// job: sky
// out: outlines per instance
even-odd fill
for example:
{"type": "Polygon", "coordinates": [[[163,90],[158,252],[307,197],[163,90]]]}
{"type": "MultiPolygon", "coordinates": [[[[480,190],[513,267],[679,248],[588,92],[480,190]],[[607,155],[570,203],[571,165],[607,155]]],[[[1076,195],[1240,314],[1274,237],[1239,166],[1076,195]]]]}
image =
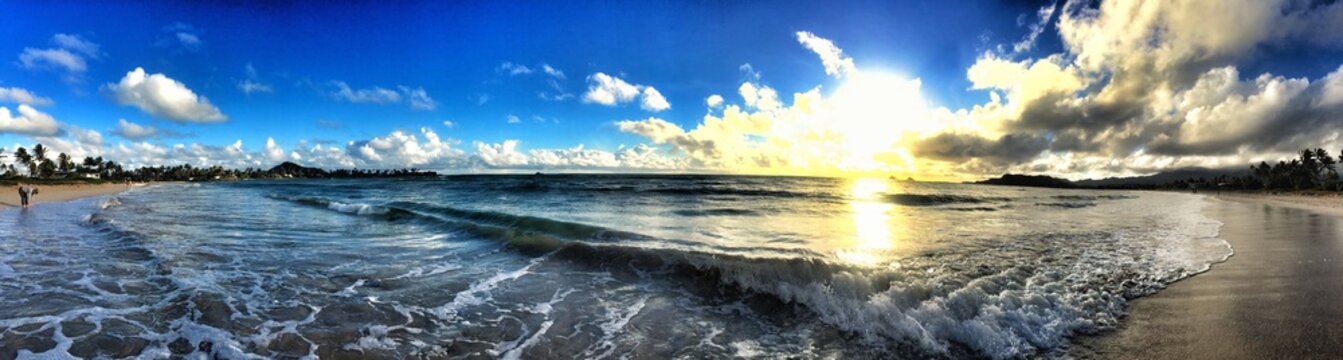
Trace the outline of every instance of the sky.
{"type": "Polygon", "coordinates": [[[534,172],[644,172],[886,176],[962,181],[1010,172],[1081,178],[1137,175],[1192,166],[1222,168],[1287,157],[1303,147],[1343,148],[1338,131],[1343,109],[1343,4],[1294,0],[1157,1],[1061,1],[645,2],[316,2],[189,4],[154,2],[0,2],[0,60],[0,142],[8,152],[38,143],[76,157],[101,156],[129,166],[181,165],[267,168],[284,161],[325,168],[417,168],[449,173],[534,172]]]}

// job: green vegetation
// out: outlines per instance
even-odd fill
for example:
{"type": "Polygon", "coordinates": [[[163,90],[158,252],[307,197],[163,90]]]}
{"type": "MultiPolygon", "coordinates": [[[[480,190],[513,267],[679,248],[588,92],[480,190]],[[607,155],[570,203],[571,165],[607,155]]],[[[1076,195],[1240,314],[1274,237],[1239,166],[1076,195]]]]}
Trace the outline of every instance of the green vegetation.
{"type": "MultiPolygon", "coordinates": [[[[76,163],[67,154],[59,153],[53,159],[48,148],[38,143],[31,151],[22,147],[13,151],[13,163],[0,165],[0,184],[8,184],[20,181],[38,183],[89,183],[133,181],[137,182],[160,181],[197,181],[298,178],[365,178],[438,176],[433,172],[411,169],[377,170],[341,169],[331,171],[305,167],[292,163],[286,162],[270,169],[230,169],[219,166],[195,167],[189,164],[170,166],[141,167],[128,170],[121,165],[101,157],[87,157],[76,163]],[[21,165],[24,171],[20,171],[17,165],[21,165]]],[[[0,158],[11,157],[4,149],[0,147],[0,158]]]]}
{"type": "Polygon", "coordinates": [[[1203,189],[1212,189],[1298,191],[1314,190],[1319,191],[1343,191],[1343,183],[1336,167],[1343,161],[1343,152],[1338,158],[1332,157],[1325,149],[1302,149],[1297,158],[1278,161],[1275,165],[1264,162],[1250,166],[1248,174],[1241,176],[1223,175],[1211,178],[1199,178],[1175,181],[1165,184],[1163,188],[1184,189],[1192,187],[1203,189]]]}

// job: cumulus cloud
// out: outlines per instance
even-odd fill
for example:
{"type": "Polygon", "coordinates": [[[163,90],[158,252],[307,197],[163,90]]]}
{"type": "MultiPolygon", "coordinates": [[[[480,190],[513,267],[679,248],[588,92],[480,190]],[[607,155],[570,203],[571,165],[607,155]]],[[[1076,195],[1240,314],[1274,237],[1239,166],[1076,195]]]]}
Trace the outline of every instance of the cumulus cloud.
{"type": "Polygon", "coordinates": [[[609,106],[632,102],[637,98],[641,99],[640,106],[645,110],[656,112],[669,109],[670,105],[660,92],[651,86],[632,84],[620,78],[599,72],[588,77],[589,87],[588,91],[584,94],[583,101],[589,103],[594,103],[609,106]]]}
{"type": "Polygon", "coordinates": [[[421,87],[412,88],[408,86],[398,86],[399,91],[376,86],[360,89],[353,89],[346,83],[342,81],[334,81],[330,84],[335,88],[331,95],[337,99],[359,104],[393,104],[400,103],[404,100],[414,110],[432,110],[437,106],[437,102],[429,96],[426,90],[421,87]]]}
{"type": "Polygon", "coordinates": [[[528,163],[528,157],[524,154],[517,151],[518,140],[506,140],[501,143],[491,144],[480,142],[475,142],[476,152],[476,157],[487,166],[494,167],[511,167],[525,165],[528,163]]]}
{"type": "Polygon", "coordinates": [[[10,108],[4,107],[0,107],[0,133],[8,133],[35,136],[53,136],[61,133],[60,128],[60,124],[50,115],[39,111],[25,104],[20,104],[17,108],[17,114],[11,112],[10,108]]]}
{"type": "MultiPolygon", "coordinates": [[[[1301,30],[1304,25],[1328,32],[1327,19],[1343,20],[1343,4],[1310,6],[1278,1],[1171,2],[1162,1],[1069,1],[1063,5],[1056,26],[1065,51],[1034,59],[1014,60],[986,53],[966,73],[974,88],[990,91],[991,102],[970,108],[943,112],[956,121],[973,124],[974,137],[948,135],[927,139],[919,153],[966,165],[965,172],[1042,171],[1068,176],[1129,175],[1170,165],[1242,165],[1253,159],[1286,155],[1302,147],[1338,147],[1338,100],[1333,85],[1339,70],[1315,80],[1268,74],[1242,74],[1237,65],[1255,58],[1264,45],[1322,46],[1301,30]],[[1013,154],[1034,152],[1042,143],[1015,135],[1050,133],[1044,141],[1048,148],[1037,157],[997,156],[975,149],[1023,149],[1013,154]],[[1068,165],[1052,164],[1047,161],[1069,161],[1068,165]]],[[[1055,11],[1051,5],[1039,10],[1040,22],[1033,24],[1029,36],[1013,50],[1027,49],[1055,11]]]]}
{"type": "Polygon", "coordinates": [[[355,141],[347,144],[347,153],[368,167],[387,168],[417,167],[431,169],[439,169],[459,167],[466,157],[464,151],[452,147],[459,142],[452,139],[442,139],[428,127],[420,129],[420,135],[403,131],[395,131],[386,136],[378,137],[364,141],[355,141]]]}
{"type": "Polygon", "coordinates": [[[642,93],[642,98],[640,103],[642,109],[655,112],[666,110],[670,108],[670,104],[668,102],[659,91],[652,87],[645,87],[642,93]]]}
{"type": "Polygon", "coordinates": [[[149,74],[142,68],[137,68],[127,73],[118,83],[109,83],[103,86],[119,104],[135,106],[149,115],[177,122],[196,123],[215,123],[227,121],[227,117],[204,97],[198,95],[183,84],[160,73],[149,74]]]}
{"type": "Polygon", "coordinates": [[[12,87],[10,88],[0,87],[0,101],[39,106],[48,106],[54,104],[53,100],[49,98],[39,96],[23,88],[12,87]]]}
{"type": "Polygon", "coordinates": [[[715,94],[709,96],[706,100],[706,105],[710,108],[716,108],[720,107],[723,103],[725,99],[720,95],[715,94]]]}
{"type": "Polygon", "coordinates": [[[289,160],[290,158],[285,151],[272,137],[268,137],[265,145],[264,152],[263,152],[265,156],[269,161],[278,163],[289,160]]]}

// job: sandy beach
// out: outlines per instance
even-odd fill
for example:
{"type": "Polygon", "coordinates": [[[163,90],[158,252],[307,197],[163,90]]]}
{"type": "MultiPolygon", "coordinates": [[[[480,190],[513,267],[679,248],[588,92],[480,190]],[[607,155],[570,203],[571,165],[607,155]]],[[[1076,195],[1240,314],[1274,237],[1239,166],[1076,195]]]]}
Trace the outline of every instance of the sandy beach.
{"type": "Polygon", "coordinates": [[[1205,214],[1224,222],[1220,236],[1233,246],[1236,254],[1226,262],[1214,265],[1210,271],[1176,283],[1157,294],[1132,301],[1127,318],[1119,329],[1099,336],[1077,339],[1070,352],[1078,358],[1134,358],[1167,359],[1214,358],[1221,359],[1298,358],[1343,358],[1343,308],[1337,305],[1343,296],[1343,199],[1331,196],[1248,194],[1235,193],[1216,196],[1204,210],[1205,214]]]}
{"type": "MultiPolygon", "coordinates": [[[[39,189],[39,194],[31,200],[35,206],[43,203],[60,202],[88,197],[105,195],[118,193],[126,190],[131,187],[123,183],[109,183],[107,184],[82,184],[60,185],[33,185],[39,189]]],[[[16,186],[7,186],[0,189],[0,208],[18,207],[20,202],[16,186]]]]}

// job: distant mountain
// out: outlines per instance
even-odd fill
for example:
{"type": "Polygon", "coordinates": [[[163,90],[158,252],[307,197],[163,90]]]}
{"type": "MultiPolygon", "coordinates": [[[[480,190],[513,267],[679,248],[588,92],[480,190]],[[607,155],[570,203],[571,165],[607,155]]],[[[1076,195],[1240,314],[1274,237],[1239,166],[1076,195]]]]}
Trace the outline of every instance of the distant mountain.
{"type": "Polygon", "coordinates": [[[1069,180],[1043,175],[1032,175],[1004,174],[1002,177],[975,182],[977,184],[997,185],[1018,186],[1037,187],[1060,188],[1074,188],[1078,186],[1069,180]]]}
{"type": "Polygon", "coordinates": [[[1081,187],[1098,188],[1119,188],[1152,187],[1177,181],[1203,178],[1208,179],[1223,175],[1236,176],[1242,176],[1247,174],[1248,170],[1244,168],[1232,168],[1214,169],[1198,167],[1186,168],[1161,172],[1153,175],[1132,177],[1114,177],[1102,179],[1092,179],[1077,181],[1076,184],[1081,187]]]}

